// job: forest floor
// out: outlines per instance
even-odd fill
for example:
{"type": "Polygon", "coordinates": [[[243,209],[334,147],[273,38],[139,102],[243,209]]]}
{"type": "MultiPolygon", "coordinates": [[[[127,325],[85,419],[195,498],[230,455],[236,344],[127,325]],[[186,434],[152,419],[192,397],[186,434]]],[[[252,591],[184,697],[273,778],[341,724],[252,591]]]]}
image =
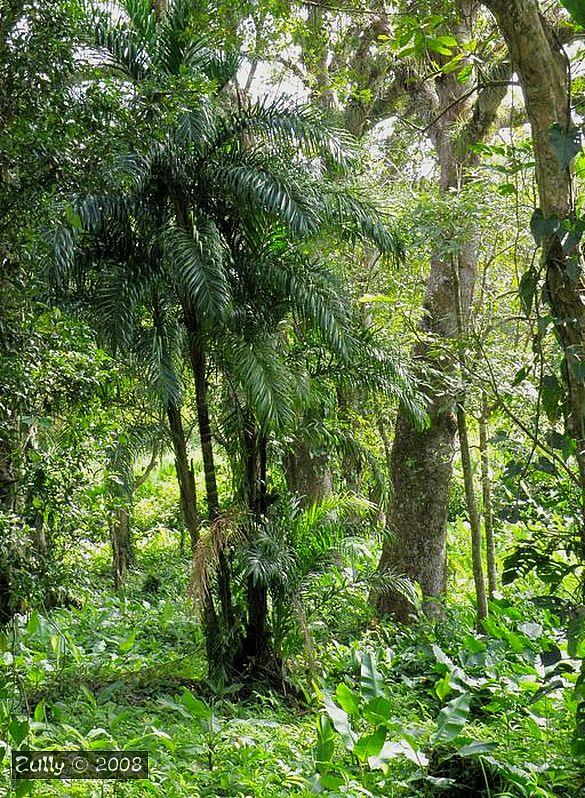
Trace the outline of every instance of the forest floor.
{"type": "MultiPolygon", "coordinates": [[[[322,688],[312,687],[301,652],[292,659],[293,676],[307,693],[307,705],[257,690],[245,700],[206,684],[201,633],[193,608],[185,600],[189,579],[188,561],[173,551],[154,543],[143,550],[124,597],[112,597],[108,590],[107,562],[101,553],[88,561],[86,586],[79,586],[78,606],[29,615],[4,643],[5,675],[14,678],[32,720],[27,729],[12,726],[13,744],[21,734],[35,749],[121,749],[150,751],[149,781],[99,782],[73,781],[16,782],[17,794],[93,798],[99,796],[259,796],[305,795],[319,791],[332,795],[359,796],[581,796],[577,766],[571,765],[570,748],[572,702],[561,672],[547,681],[537,652],[556,652],[555,632],[541,612],[538,621],[503,601],[492,623],[490,643],[478,640],[469,626],[469,613],[454,610],[443,625],[424,624],[405,632],[374,624],[365,631],[346,627],[338,612],[338,628],[321,626],[317,643],[322,688]],[[317,776],[317,720],[323,708],[321,688],[344,701],[339,685],[357,685],[356,653],[377,650],[377,666],[391,707],[393,738],[404,750],[380,769],[344,750],[343,740],[336,741],[332,764],[317,776]],[[433,748],[433,736],[442,705],[464,688],[476,697],[463,734],[433,748]]],[[[368,716],[353,719],[356,729],[367,731],[368,716]]],[[[10,790],[7,756],[2,776],[4,789],[10,790]]],[[[11,699],[3,698],[5,711],[11,699]]]]}

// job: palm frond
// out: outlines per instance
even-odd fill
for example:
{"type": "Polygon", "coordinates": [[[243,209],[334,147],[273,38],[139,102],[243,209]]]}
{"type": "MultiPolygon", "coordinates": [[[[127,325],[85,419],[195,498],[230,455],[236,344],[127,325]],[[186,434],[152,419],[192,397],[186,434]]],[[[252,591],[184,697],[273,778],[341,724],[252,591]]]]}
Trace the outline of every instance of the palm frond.
{"type": "Polygon", "coordinates": [[[102,58],[102,66],[113,70],[133,82],[139,83],[147,77],[150,65],[150,58],[145,46],[144,40],[139,33],[121,22],[114,28],[106,17],[100,15],[94,23],[94,40],[98,51],[102,58]]]}
{"type": "Polygon", "coordinates": [[[245,395],[248,407],[252,408],[259,423],[265,429],[283,429],[291,422],[293,415],[293,392],[294,380],[272,342],[257,340],[251,342],[230,340],[228,356],[234,379],[245,395]]]}
{"type": "Polygon", "coordinates": [[[214,82],[216,86],[216,91],[221,91],[229,82],[235,78],[240,64],[240,58],[237,50],[232,50],[224,53],[214,52],[208,54],[206,62],[201,65],[201,68],[208,78],[214,82]]]}
{"type": "Polygon", "coordinates": [[[267,169],[254,164],[243,164],[220,166],[213,170],[216,183],[221,192],[236,206],[251,214],[261,212],[275,216],[295,235],[305,237],[317,229],[319,220],[311,195],[306,186],[304,191],[291,173],[283,174],[274,169],[267,169]]]}
{"type": "Polygon", "coordinates": [[[388,568],[382,572],[376,572],[371,576],[369,581],[373,595],[381,595],[390,592],[400,595],[417,608],[422,607],[422,596],[419,587],[411,580],[390,568],[388,568]]]}
{"type": "Polygon", "coordinates": [[[175,136],[176,140],[179,145],[189,144],[192,145],[196,154],[200,154],[207,148],[215,133],[217,120],[209,97],[203,97],[199,99],[196,107],[183,114],[179,122],[175,136]]]}
{"type": "Polygon", "coordinates": [[[116,263],[104,265],[100,275],[100,282],[95,299],[96,317],[96,322],[102,337],[107,341],[110,347],[114,352],[119,349],[128,350],[134,335],[134,327],[136,323],[136,313],[139,300],[139,286],[129,276],[124,267],[116,263]]]}
{"type": "Polygon", "coordinates": [[[181,398],[182,390],[181,382],[178,376],[178,363],[182,342],[182,338],[177,324],[167,324],[163,326],[139,327],[132,347],[139,364],[143,371],[148,386],[156,396],[160,397],[163,404],[172,401],[178,404],[181,398]]]}
{"type": "Polygon", "coordinates": [[[192,235],[179,228],[172,228],[167,231],[165,238],[166,259],[170,263],[176,277],[179,289],[189,297],[204,320],[209,323],[219,320],[225,315],[229,305],[230,293],[224,267],[224,255],[222,241],[216,226],[210,219],[203,217],[198,219],[192,235]]]}
{"type": "Polygon", "coordinates": [[[339,280],[318,260],[305,257],[291,249],[286,253],[282,253],[276,261],[268,260],[265,265],[265,269],[272,283],[277,286],[282,296],[287,298],[294,315],[312,324],[330,348],[342,358],[347,358],[349,352],[348,343],[349,304],[339,280]]]}
{"type": "Polygon", "coordinates": [[[404,255],[404,246],[400,236],[390,225],[383,210],[371,200],[355,185],[327,184],[324,188],[324,196],[325,206],[324,215],[327,221],[337,227],[341,225],[346,233],[354,239],[361,239],[373,243],[379,251],[392,257],[396,263],[403,261],[404,255]]]}
{"type": "Polygon", "coordinates": [[[268,523],[255,533],[253,541],[244,552],[245,568],[246,576],[250,576],[254,584],[272,588],[275,592],[281,592],[286,590],[288,580],[293,574],[296,563],[295,551],[289,546],[284,538],[278,533],[278,529],[268,523]]]}
{"type": "Polygon", "coordinates": [[[352,387],[376,391],[382,391],[395,399],[403,408],[418,429],[424,429],[428,425],[427,402],[423,393],[413,372],[398,354],[385,350],[374,344],[369,333],[363,329],[360,336],[355,339],[356,343],[352,353],[353,368],[338,375],[342,382],[352,387]]]}

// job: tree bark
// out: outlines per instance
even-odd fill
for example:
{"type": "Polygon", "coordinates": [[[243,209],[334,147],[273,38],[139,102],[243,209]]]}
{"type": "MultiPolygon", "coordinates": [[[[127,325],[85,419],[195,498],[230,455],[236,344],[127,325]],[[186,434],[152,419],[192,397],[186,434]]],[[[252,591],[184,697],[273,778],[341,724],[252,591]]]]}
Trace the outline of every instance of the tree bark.
{"type": "Polygon", "coordinates": [[[195,315],[187,308],[186,317],[189,339],[189,353],[194,377],[197,413],[205,480],[209,519],[214,527],[213,534],[219,535],[216,548],[218,561],[217,578],[218,590],[221,608],[221,615],[224,631],[233,630],[235,621],[231,591],[231,574],[224,541],[220,540],[220,511],[210,418],[209,411],[205,359],[199,338],[199,331],[195,315]]]}
{"type": "Polygon", "coordinates": [[[482,545],[482,533],[474,486],[473,473],[465,408],[461,400],[457,405],[458,432],[460,444],[462,469],[463,469],[465,494],[471,532],[472,554],[472,563],[477,609],[477,624],[480,631],[482,627],[482,620],[488,617],[488,609],[483,568],[482,545]]]}
{"type": "Polygon", "coordinates": [[[488,617],[488,609],[483,568],[481,522],[476,499],[465,405],[466,391],[466,378],[467,372],[465,335],[467,331],[467,324],[463,317],[460,289],[459,262],[454,259],[452,264],[454,287],[454,295],[458,332],[457,346],[459,369],[459,394],[457,398],[457,423],[462,467],[464,478],[464,486],[471,533],[472,555],[472,564],[477,610],[477,627],[481,632],[483,620],[488,617]]]}
{"type": "MultiPolygon", "coordinates": [[[[551,140],[551,130],[555,125],[562,135],[570,134],[573,128],[570,103],[570,77],[567,58],[540,11],[538,0],[483,0],[492,12],[507,43],[511,58],[521,82],[526,109],[531,125],[541,212],[544,219],[575,222],[572,193],[572,178],[569,164],[561,162],[551,140]]],[[[565,428],[575,442],[581,492],[581,559],[585,558],[585,347],[585,283],[578,242],[563,247],[561,227],[543,240],[542,256],[546,274],[546,293],[552,312],[556,333],[564,354],[564,378],[568,394],[568,414],[565,428]]],[[[577,690],[575,745],[581,751],[585,734],[585,700],[577,690]]],[[[582,684],[585,674],[584,661],[578,684],[582,684]]]]}
{"type": "Polygon", "coordinates": [[[186,440],[179,406],[170,399],[167,403],[167,415],[175,457],[175,466],[180,495],[182,511],[184,523],[189,535],[192,555],[194,556],[199,538],[199,518],[197,510],[197,501],[195,479],[192,464],[189,463],[186,440]]]}

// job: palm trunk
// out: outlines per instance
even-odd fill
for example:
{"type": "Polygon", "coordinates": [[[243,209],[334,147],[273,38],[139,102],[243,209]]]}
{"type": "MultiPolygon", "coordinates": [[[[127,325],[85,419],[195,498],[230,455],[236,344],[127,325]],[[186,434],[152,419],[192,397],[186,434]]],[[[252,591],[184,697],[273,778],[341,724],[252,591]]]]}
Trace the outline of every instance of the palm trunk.
{"type": "MultiPolygon", "coordinates": [[[[219,535],[220,512],[215,464],[209,411],[205,359],[200,340],[195,316],[190,312],[186,313],[189,335],[189,351],[195,385],[197,414],[204,471],[209,519],[219,535]]],[[[229,562],[225,552],[224,542],[219,540],[217,545],[218,567],[217,580],[222,622],[226,631],[234,628],[235,620],[231,590],[231,578],[229,562]]]]}
{"type": "Polygon", "coordinates": [[[167,416],[169,424],[175,457],[175,468],[179,487],[184,524],[189,534],[192,554],[194,557],[199,537],[199,518],[197,510],[197,504],[196,489],[193,468],[188,459],[187,446],[180,409],[174,401],[170,400],[167,403],[167,416]]]}
{"type": "MultiPolygon", "coordinates": [[[[235,621],[231,591],[229,562],[225,552],[225,542],[221,540],[220,511],[208,400],[206,365],[200,327],[194,310],[187,298],[183,298],[184,321],[188,335],[188,349],[195,387],[197,416],[204,472],[209,519],[212,525],[212,534],[216,535],[217,567],[217,585],[221,610],[220,617],[216,611],[210,585],[206,587],[203,602],[203,615],[207,657],[210,675],[224,675],[225,670],[230,668],[230,663],[233,653],[226,650],[225,643],[235,627],[235,621]]],[[[193,234],[187,198],[179,191],[173,198],[177,223],[189,235],[193,234]]]]}
{"type": "Polygon", "coordinates": [[[493,517],[492,487],[490,470],[488,425],[489,411],[487,396],[483,391],[482,398],[482,404],[479,425],[480,453],[481,457],[481,474],[484,528],[486,548],[487,570],[488,579],[489,597],[493,598],[498,588],[497,564],[493,517]]]}
{"type": "MultiPolygon", "coordinates": [[[[245,487],[248,509],[251,515],[252,529],[258,529],[266,512],[266,458],[266,437],[258,431],[253,419],[249,417],[244,434],[246,484],[245,487]]],[[[270,653],[270,638],[268,628],[268,588],[266,584],[250,575],[247,579],[247,613],[246,634],[243,647],[244,662],[253,662],[261,666],[267,663],[270,653]]]]}
{"type": "Polygon", "coordinates": [[[209,517],[212,522],[217,521],[220,512],[219,505],[216,470],[214,461],[213,442],[210,420],[205,359],[194,315],[190,315],[188,322],[189,342],[189,353],[195,386],[196,406],[204,472],[209,517]]]}

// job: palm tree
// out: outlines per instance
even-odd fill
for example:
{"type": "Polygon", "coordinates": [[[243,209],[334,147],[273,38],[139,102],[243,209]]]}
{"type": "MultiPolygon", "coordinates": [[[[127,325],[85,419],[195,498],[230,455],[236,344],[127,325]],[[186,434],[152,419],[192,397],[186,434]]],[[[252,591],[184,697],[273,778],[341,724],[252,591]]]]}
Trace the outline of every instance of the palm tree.
{"type": "MultiPolygon", "coordinates": [[[[326,345],[347,360],[351,350],[347,321],[349,314],[338,294],[339,287],[309,255],[316,237],[343,231],[344,239],[366,239],[394,257],[400,256],[400,245],[371,202],[345,178],[354,157],[350,138],[322,121],[311,108],[278,102],[226,102],[220,93],[227,74],[226,61],[185,40],[186,3],[175,2],[160,23],[140,0],[126,0],[131,22],[99,34],[119,71],[139,82],[152,70],[157,77],[180,69],[181,62],[208,76],[219,70],[223,77],[193,99],[190,111],[146,152],[130,154],[121,161],[111,193],[85,198],[75,204],[74,225],[59,233],[52,281],[69,283],[75,276],[86,289],[89,275],[93,275],[93,291],[109,326],[127,346],[144,327],[145,309],[155,293],[172,318],[182,326],[193,377],[209,519],[215,529],[221,521],[208,393],[208,365],[219,354],[222,340],[234,343],[233,356],[222,361],[247,399],[246,418],[258,482],[265,486],[265,450],[268,430],[286,415],[287,399],[275,381],[278,321],[290,314],[317,330],[326,345]],[[132,234],[147,241],[148,256],[137,256],[137,247],[127,244],[132,234]],[[259,331],[247,322],[266,317],[261,345],[259,331]],[[85,247],[87,256],[80,260],[75,254],[85,247]],[[91,248],[99,240],[99,253],[91,248]]],[[[229,568],[223,545],[217,550],[217,589],[220,611],[217,615],[209,590],[205,612],[208,640],[218,637],[218,625],[232,630],[235,623],[229,568]]],[[[262,515],[264,486],[249,505],[262,515]]],[[[154,320],[151,334],[159,343],[163,335],[154,320]]]]}

